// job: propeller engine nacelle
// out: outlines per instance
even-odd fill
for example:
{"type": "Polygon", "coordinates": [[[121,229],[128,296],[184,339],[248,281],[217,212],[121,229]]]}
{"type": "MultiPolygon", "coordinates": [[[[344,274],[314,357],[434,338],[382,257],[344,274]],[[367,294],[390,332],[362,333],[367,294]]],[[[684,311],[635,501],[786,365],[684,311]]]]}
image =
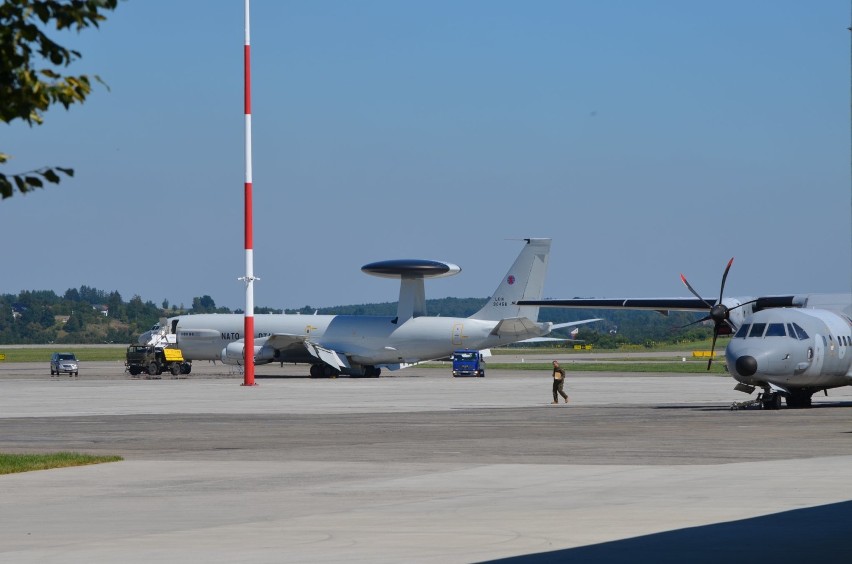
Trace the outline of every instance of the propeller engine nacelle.
{"type": "MultiPolygon", "coordinates": [[[[231,342],[221,351],[221,361],[226,364],[233,365],[244,365],[245,360],[244,353],[245,346],[243,342],[231,342]]],[[[254,347],[254,354],[255,364],[263,364],[268,363],[274,360],[275,353],[274,349],[260,345],[254,347]]]]}
{"type": "MultiPolygon", "coordinates": [[[[739,328],[743,324],[745,319],[753,313],[753,300],[750,298],[744,301],[732,298],[723,298],[722,303],[728,310],[728,319],[734,327],[739,328]]],[[[733,332],[723,333],[720,330],[720,334],[729,334],[733,332]]],[[[733,329],[733,327],[729,327],[729,329],[733,329]]]]}

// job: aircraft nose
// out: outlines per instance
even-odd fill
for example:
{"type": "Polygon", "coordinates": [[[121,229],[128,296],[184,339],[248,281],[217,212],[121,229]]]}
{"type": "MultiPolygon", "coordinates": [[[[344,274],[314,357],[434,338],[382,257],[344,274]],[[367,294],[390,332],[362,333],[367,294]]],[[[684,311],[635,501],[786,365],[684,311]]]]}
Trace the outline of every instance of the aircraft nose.
{"type": "Polygon", "coordinates": [[[752,356],[745,355],[747,356],[742,356],[737,359],[735,365],[737,373],[744,376],[753,376],[757,371],[757,360],[752,356]]]}

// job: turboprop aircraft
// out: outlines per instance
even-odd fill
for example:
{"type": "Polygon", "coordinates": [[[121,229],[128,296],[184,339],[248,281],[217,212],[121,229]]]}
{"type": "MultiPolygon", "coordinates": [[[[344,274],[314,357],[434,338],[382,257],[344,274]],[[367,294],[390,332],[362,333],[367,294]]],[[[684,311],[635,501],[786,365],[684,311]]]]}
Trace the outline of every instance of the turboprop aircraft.
{"type": "Polygon", "coordinates": [[[852,294],[798,294],[794,295],[723,298],[725,282],[734,259],[730,258],[724,273],[718,300],[704,300],[681,273],[681,280],[696,298],[648,298],[519,300],[516,305],[575,308],[654,310],[665,314],[669,311],[708,311],[707,315],[695,323],[712,320],[714,327],[708,371],[719,334],[734,334],[725,351],[726,369],[737,382],[736,390],[751,394],[758,387],[763,389],[759,404],[765,409],[779,409],[783,396],[788,407],[810,407],[813,393],[852,384],[852,294]]]}
{"type": "MultiPolygon", "coordinates": [[[[468,318],[426,316],[424,279],[456,275],[461,269],[454,264],[440,261],[413,259],[383,261],[365,265],[361,271],[372,275],[401,279],[396,317],[341,315],[264,314],[255,316],[255,363],[285,362],[311,364],[310,374],[314,377],[344,375],[378,377],[382,368],[395,370],[423,361],[449,357],[457,348],[482,350],[531,339],[540,339],[556,329],[598,321],[593,319],[557,324],[537,321],[539,307],[515,305],[520,300],[541,298],[552,240],[530,238],[484,307],[468,318]]],[[[171,317],[165,325],[142,335],[139,343],[179,347],[186,360],[221,360],[226,364],[240,365],[244,363],[243,314],[200,314],[171,317]]]]}

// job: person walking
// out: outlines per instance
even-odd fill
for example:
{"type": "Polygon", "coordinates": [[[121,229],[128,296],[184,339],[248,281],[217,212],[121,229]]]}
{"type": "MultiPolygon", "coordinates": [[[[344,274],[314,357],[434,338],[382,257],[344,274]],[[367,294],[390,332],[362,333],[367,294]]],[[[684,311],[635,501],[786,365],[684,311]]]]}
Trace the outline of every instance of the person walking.
{"type": "Polygon", "coordinates": [[[553,394],[553,400],[552,404],[558,404],[558,395],[561,395],[565,403],[568,403],[568,395],[563,391],[565,372],[559,365],[559,361],[555,360],[553,362],[553,386],[552,390],[553,394]]]}

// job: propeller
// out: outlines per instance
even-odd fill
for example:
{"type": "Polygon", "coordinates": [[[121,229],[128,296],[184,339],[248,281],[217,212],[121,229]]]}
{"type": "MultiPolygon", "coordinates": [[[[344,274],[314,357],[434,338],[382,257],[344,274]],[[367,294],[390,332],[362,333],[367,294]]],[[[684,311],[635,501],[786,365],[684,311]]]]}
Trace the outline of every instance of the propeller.
{"type": "Polygon", "coordinates": [[[681,280],[693,295],[703,302],[708,307],[709,311],[708,315],[693,323],[698,323],[709,320],[714,321],[714,327],[712,340],[710,357],[708,360],[707,370],[709,371],[711,367],[716,342],[722,326],[726,325],[730,327],[732,331],[736,332],[737,328],[730,320],[730,311],[745,304],[740,304],[730,309],[722,303],[725,285],[728,274],[734,260],[733,256],[727,264],[722,278],[719,299],[713,306],[708,302],[692,287],[683,274],[680,275],[681,280]]]}

